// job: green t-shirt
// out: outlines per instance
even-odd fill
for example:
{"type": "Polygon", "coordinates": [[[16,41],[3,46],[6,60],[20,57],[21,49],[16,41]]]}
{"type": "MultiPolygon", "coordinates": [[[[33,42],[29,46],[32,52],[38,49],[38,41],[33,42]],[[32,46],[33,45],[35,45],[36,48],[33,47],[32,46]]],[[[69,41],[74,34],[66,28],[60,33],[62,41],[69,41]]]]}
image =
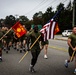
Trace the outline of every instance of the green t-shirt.
{"type": "MultiPolygon", "coordinates": [[[[13,30],[12,30],[5,36],[7,36],[6,41],[9,42],[13,40],[13,30]]],[[[7,32],[7,31],[6,30],[6,32],[7,32]]]]}
{"type": "MultiPolygon", "coordinates": [[[[33,31],[31,31],[26,35],[30,37],[31,41],[31,46],[39,36],[40,35],[42,34],[40,32],[36,33],[33,31]]],[[[33,50],[31,51],[40,50],[40,45],[39,44],[40,38],[36,43],[31,49],[33,50]]]]}
{"type": "MultiPolygon", "coordinates": [[[[71,43],[74,48],[76,45],[76,35],[72,33],[68,38],[69,39],[71,39],[71,43]]],[[[70,46],[69,49],[71,49],[70,46]]]]}
{"type": "MultiPolygon", "coordinates": [[[[3,32],[4,35],[7,31],[8,30],[6,30],[1,31],[3,32]]],[[[8,39],[4,37],[3,39],[6,41],[8,39]]]]}

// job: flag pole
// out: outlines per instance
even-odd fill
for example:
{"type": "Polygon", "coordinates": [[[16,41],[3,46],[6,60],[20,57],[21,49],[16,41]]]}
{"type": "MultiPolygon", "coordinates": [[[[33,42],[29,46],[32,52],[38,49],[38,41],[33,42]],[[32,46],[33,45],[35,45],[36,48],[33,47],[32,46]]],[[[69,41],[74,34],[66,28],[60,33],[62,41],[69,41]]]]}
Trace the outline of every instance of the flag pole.
{"type": "Polygon", "coordinates": [[[12,26],[0,39],[1,40],[12,30],[12,26]]]}
{"type": "Polygon", "coordinates": [[[75,53],[75,51],[73,51],[72,56],[71,55],[70,61],[72,61],[75,53]]]}
{"type": "MultiPolygon", "coordinates": [[[[29,49],[30,49],[34,46],[41,36],[40,34],[37,39],[35,41],[31,46],[29,49]]],[[[20,60],[19,63],[21,62],[28,53],[30,51],[26,51],[26,52],[20,60]]]]}

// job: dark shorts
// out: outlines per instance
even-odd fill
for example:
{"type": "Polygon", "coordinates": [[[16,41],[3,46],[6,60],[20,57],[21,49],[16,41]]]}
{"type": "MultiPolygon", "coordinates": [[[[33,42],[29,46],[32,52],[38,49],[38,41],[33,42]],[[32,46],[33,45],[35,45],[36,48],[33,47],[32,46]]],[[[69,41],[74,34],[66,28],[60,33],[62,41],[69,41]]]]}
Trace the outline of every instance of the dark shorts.
{"type": "Polygon", "coordinates": [[[19,42],[19,39],[13,39],[13,43],[14,41],[15,43],[19,42]]]}
{"type": "MultiPolygon", "coordinates": [[[[69,56],[73,56],[72,55],[74,51],[70,49],[67,51],[69,52],[69,56]]],[[[76,51],[74,55],[75,57],[76,53],[76,51]]]]}
{"type": "Polygon", "coordinates": [[[43,46],[50,43],[49,42],[48,40],[43,42],[42,43],[43,46]]]}
{"type": "Polygon", "coordinates": [[[0,48],[3,48],[3,43],[0,43],[0,48]]]}

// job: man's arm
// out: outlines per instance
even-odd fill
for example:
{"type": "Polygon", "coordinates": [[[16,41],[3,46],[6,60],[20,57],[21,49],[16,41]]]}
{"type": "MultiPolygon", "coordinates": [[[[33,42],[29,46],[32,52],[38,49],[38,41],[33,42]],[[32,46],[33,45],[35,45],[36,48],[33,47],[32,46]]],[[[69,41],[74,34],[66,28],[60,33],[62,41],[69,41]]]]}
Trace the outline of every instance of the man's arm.
{"type": "Polygon", "coordinates": [[[72,50],[76,50],[76,47],[74,48],[71,43],[71,42],[72,41],[69,37],[67,42],[70,48],[71,46],[72,50]]]}

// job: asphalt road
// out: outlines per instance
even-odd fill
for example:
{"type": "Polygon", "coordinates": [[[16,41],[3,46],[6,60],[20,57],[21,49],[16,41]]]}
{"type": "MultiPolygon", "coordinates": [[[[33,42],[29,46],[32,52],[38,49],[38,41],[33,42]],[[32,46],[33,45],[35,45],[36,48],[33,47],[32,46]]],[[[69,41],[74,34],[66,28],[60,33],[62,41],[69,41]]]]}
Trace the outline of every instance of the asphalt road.
{"type": "Polygon", "coordinates": [[[44,50],[42,50],[40,54],[36,65],[35,66],[36,73],[33,73],[29,72],[28,68],[29,70],[29,68],[31,57],[30,51],[22,61],[20,64],[19,61],[24,54],[25,54],[24,52],[20,53],[12,48],[11,49],[7,55],[5,51],[3,51],[3,60],[4,61],[0,62],[0,75],[34,75],[32,74],[39,75],[75,75],[73,74],[74,68],[74,62],[70,63],[68,68],[65,68],[64,65],[64,60],[67,59],[68,59],[69,55],[68,57],[67,47],[68,47],[66,43],[66,41],[51,40],[49,42],[48,55],[48,59],[44,59],[43,57],[44,53],[44,50]],[[64,48],[65,50],[62,49],[64,48]],[[59,49],[60,47],[60,51],[59,49]]]}

